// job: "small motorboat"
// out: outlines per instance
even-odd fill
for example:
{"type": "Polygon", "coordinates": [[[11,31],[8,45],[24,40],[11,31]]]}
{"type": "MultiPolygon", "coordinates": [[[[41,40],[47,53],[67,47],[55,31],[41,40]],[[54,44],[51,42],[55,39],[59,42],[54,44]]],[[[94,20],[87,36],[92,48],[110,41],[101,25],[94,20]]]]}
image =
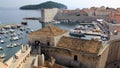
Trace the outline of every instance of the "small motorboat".
{"type": "Polygon", "coordinates": [[[8,30],[12,33],[16,31],[12,29],[8,30]]]}
{"type": "Polygon", "coordinates": [[[27,29],[32,29],[29,27],[27,27],[27,29]]]}
{"type": "Polygon", "coordinates": [[[13,44],[10,44],[6,46],[9,48],[15,47],[13,45],[13,44]]]}
{"type": "Polygon", "coordinates": [[[31,32],[35,31],[31,29],[30,32],[31,32]]]}
{"type": "Polygon", "coordinates": [[[0,50],[3,50],[2,46],[1,48],[0,46],[0,50]]]}
{"type": "Polygon", "coordinates": [[[4,41],[5,40],[0,40],[0,44],[1,42],[3,45],[4,41]]]}
{"type": "Polygon", "coordinates": [[[5,58],[6,54],[5,53],[1,53],[3,54],[0,54],[0,58],[5,58]]]}
{"type": "Polygon", "coordinates": [[[13,37],[9,40],[14,41],[15,41],[19,39],[18,36],[14,36],[16,37],[13,37]]]}
{"type": "Polygon", "coordinates": [[[12,43],[14,44],[12,45],[16,47],[18,45],[16,43],[12,43]]]}

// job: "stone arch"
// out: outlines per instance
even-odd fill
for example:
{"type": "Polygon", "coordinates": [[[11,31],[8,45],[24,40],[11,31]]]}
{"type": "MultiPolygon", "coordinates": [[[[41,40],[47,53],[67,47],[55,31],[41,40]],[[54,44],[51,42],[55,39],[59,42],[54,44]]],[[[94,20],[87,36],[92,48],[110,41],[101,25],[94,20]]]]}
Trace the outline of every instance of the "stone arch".
{"type": "Polygon", "coordinates": [[[108,55],[106,63],[106,68],[111,67],[111,65],[116,66],[113,64],[119,61],[120,61],[120,39],[114,39],[116,40],[112,40],[108,42],[109,48],[108,55]]]}

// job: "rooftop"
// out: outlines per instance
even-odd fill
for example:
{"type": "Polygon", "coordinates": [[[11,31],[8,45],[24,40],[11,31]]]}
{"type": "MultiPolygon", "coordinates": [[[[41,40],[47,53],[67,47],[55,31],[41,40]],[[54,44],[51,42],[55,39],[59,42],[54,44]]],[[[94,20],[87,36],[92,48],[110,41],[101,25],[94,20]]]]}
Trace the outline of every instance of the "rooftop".
{"type": "Polygon", "coordinates": [[[58,47],[61,47],[73,50],[78,51],[79,51],[92,54],[97,54],[99,51],[101,47],[102,43],[103,42],[92,40],[88,40],[75,38],[67,37],[63,36],[59,42],[58,45],[58,47]]]}
{"type": "Polygon", "coordinates": [[[57,36],[65,33],[69,31],[65,30],[64,30],[54,26],[50,25],[49,25],[45,27],[44,28],[33,32],[28,35],[34,35],[41,36],[39,35],[52,36],[57,36]]]}

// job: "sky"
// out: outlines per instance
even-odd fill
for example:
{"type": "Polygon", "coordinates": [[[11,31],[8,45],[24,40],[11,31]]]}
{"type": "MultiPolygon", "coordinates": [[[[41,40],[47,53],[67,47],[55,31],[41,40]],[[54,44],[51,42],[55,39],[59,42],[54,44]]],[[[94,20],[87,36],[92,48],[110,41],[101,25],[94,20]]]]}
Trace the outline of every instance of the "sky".
{"type": "Polygon", "coordinates": [[[32,4],[39,4],[43,2],[50,1],[52,1],[60,3],[67,5],[68,9],[72,9],[81,8],[79,9],[84,8],[89,8],[93,6],[99,7],[102,6],[111,7],[116,8],[120,7],[120,0],[0,0],[0,7],[11,8],[17,8],[15,7],[19,8],[20,6],[32,4]]]}

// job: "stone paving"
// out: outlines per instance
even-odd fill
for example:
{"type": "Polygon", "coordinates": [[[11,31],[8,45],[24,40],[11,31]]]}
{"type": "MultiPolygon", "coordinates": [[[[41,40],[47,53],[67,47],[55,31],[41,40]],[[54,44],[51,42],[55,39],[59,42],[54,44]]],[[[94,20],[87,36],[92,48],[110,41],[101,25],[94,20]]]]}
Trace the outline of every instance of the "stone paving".
{"type": "Polygon", "coordinates": [[[33,68],[33,63],[35,59],[35,55],[30,55],[30,57],[28,57],[24,64],[23,63],[22,68],[33,68]]]}

